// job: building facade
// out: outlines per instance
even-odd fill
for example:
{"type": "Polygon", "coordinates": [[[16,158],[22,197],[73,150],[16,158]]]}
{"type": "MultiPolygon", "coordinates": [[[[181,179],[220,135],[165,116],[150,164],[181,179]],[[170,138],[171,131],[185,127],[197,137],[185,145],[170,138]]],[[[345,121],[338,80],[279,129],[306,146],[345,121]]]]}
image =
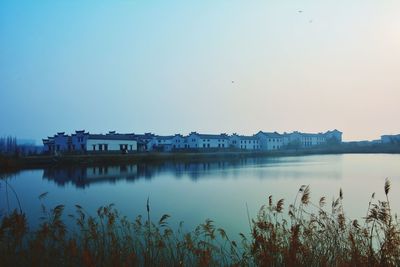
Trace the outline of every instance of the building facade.
{"type": "Polygon", "coordinates": [[[260,142],[259,138],[253,135],[254,136],[247,136],[234,134],[229,137],[229,139],[230,147],[235,149],[248,150],[260,150],[261,148],[260,142]]]}
{"type": "Polygon", "coordinates": [[[229,138],[227,134],[221,134],[217,135],[211,134],[200,134],[196,132],[192,132],[186,137],[187,147],[187,148],[192,149],[224,149],[229,148],[229,138]]]}
{"type": "Polygon", "coordinates": [[[265,132],[259,131],[255,136],[259,139],[260,145],[261,150],[267,151],[276,150],[282,149],[284,143],[283,142],[283,135],[280,134],[276,132],[265,132]]]}

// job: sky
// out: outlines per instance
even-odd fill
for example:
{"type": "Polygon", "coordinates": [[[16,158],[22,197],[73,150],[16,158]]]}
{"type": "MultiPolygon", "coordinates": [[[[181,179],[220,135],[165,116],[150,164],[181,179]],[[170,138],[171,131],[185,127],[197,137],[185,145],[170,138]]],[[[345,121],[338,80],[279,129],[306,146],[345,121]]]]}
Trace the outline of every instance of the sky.
{"type": "Polygon", "coordinates": [[[0,136],[9,135],[37,140],[61,132],[71,133],[84,129],[92,133],[105,133],[109,131],[166,134],[197,132],[254,134],[260,130],[284,132],[294,131],[319,132],[335,129],[342,130],[344,140],[366,140],[379,139],[380,135],[400,133],[400,74],[400,0],[347,0],[305,1],[299,0],[227,1],[133,1],[74,0],[40,1],[1,0],[0,5],[0,136]]]}

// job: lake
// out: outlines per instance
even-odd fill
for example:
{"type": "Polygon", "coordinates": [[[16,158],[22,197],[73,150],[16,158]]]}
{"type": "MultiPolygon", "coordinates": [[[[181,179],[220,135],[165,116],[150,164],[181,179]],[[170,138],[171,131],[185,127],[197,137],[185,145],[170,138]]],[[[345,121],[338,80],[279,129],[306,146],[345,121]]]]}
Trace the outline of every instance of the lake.
{"type": "Polygon", "coordinates": [[[0,212],[3,214],[18,207],[17,196],[22,208],[27,214],[32,228],[38,226],[42,201],[48,208],[62,203],[66,205],[66,214],[73,213],[75,203],[83,206],[87,212],[94,215],[99,206],[114,203],[121,213],[133,218],[140,214],[146,215],[146,200],[150,199],[151,216],[155,222],[165,213],[171,215],[170,224],[176,227],[180,221],[184,221],[184,226],[188,231],[208,218],[214,220],[216,226],[225,228],[234,239],[239,232],[250,233],[246,205],[251,218],[255,217],[260,206],[267,203],[269,195],[273,195],[275,201],[281,198],[285,198],[285,209],[293,202],[301,185],[311,185],[311,201],[317,204],[321,196],[326,196],[328,209],[333,198],[338,197],[341,187],[344,195],[343,201],[346,216],[352,218],[360,218],[366,215],[369,200],[372,193],[376,191],[376,198],[384,200],[384,180],[388,177],[393,185],[389,195],[392,209],[397,214],[400,210],[400,155],[390,154],[345,154],[343,155],[321,155],[290,157],[237,159],[233,160],[185,163],[167,162],[159,164],[145,164],[114,166],[55,168],[39,170],[23,171],[0,182],[0,212]],[[43,200],[39,200],[38,196],[45,192],[49,193],[43,200]]]}

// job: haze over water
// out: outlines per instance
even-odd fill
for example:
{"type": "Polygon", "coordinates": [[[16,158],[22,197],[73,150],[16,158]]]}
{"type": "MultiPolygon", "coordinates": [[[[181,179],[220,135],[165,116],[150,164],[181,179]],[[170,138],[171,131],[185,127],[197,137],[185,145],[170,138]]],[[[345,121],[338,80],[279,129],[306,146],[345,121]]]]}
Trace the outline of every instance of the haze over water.
{"type": "Polygon", "coordinates": [[[0,8],[0,115],[0,136],[7,135],[38,140],[60,131],[71,132],[84,129],[94,133],[103,133],[113,129],[119,132],[154,132],[160,134],[186,133],[193,131],[212,133],[233,133],[252,134],[260,130],[318,132],[336,128],[344,132],[344,140],[378,139],[381,134],[399,133],[398,115],[400,111],[399,101],[400,33],[399,1],[356,0],[352,1],[265,1],[201,1],[196,3],[184,1],[30,1],[1,0],[0,8]]]}
{"type": "Polygon", "coordinates": [[[371,194],[376,191],[376,199],[384,199],[383,187],[386,176],[393,184],[389,195],[392,209],[397,214],[400,210],[400,156],[384,154],[348,154],[346,155],[333,155],[250,159],[230,161],[213,161],[197,163],[164,163],[157,165],[137,165],[107,166],[102,166],[101,175],[98,168],[86,168],[50,169],[43,170],[24,171],[7,180],[8,188],[3,180],[0,189],[0,211],[17,208],[18,204],[11,188],[15,190],[23,209],[27,214],[32,228],[39,223],[40,207],[39,195],[45,192],[50,192],[43,202],[50,208],[60,204],[66,204],[66,214],[73,212],[75,203],[82,206],[93,216],[99,206],[114,203],[121,213],[131,218],[146,214],[146,199],[150,198],[151,217],[155,222],[165,213],[170,214],[172,227],[183,221],[186,229],[191,229],[208,218],[213,219],[218,227],[222,227],[235,237],[239,232],[248,233],[249,229],[246,207],[248,204],[250,217],[254,218],[259,208],[268,201],[268,196],[273,195],[275,201],[281,198],[285,198],[285,213],[289,204],[293,203],[300,185],[311,185],[311,201],[317,204],[321,195],[326,197],[326,207],[329,212],[332,199],[338,197],[340,188],[343,188],[344,197],[343,202],[346,216],[353,219],[365,216],[371,194]]]}

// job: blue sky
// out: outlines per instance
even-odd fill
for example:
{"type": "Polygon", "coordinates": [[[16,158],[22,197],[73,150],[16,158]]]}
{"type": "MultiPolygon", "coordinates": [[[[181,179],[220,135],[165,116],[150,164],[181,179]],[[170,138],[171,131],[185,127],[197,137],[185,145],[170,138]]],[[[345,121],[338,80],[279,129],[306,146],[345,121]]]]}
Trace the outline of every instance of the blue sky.
{"type": "Polygon", "coordinates": [[[336,128],[343,131],[345,140],[379,139],[380,134],[400,133],[398,121],[400,93],[400,18],[397,13],[400,7],[399,1],[300,1],[128,1],[14,1],[2,0],[0,5],[0,134],[39,140],[58,131],[72,132],[81,129],[99,133],[114,130],[121,132],[155,132],[160,134],[187,133],[191,131],[253,134],[260,130],[281,132],[294,130],[317,132],[336,128]]]}

